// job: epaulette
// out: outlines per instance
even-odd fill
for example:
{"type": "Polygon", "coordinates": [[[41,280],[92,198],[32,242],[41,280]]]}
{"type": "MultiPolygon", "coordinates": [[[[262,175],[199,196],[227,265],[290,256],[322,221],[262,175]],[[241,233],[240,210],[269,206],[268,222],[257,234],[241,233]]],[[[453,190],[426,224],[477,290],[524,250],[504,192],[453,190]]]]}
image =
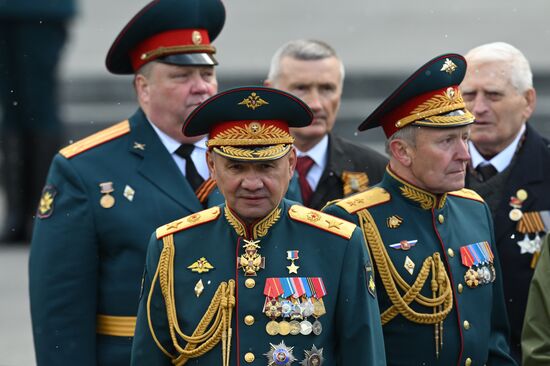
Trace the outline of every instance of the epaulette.
{"type": "Polygon", "coordinates": [[[473,190],[464,188],[463,189],[456,191],[448,192],[448,195],[456,196],[481,202],[484,202],[484,199],[477,193],[473,190]]]}
{"type": "Polygon", "coordinates": [[[220,207],[216,206],[211,208],[195,213],[162,226],[156,229],[156,236],[158,240],[168,235],[197,226],[201,225],[208,222],[212,221],[218,218],[221,212],[220,207]]]}
{"type": "Polygon", "coordinates": [[[370,189],[343,199],[336,203],[336,205],[342,208],[351,214],[361,210],[387,202],[391,200],[391,195],[384,188],[378,187],[374,187],[370,189]]]}
{"type": "Polygon", "coordinates": [[[68,159],[88,150],[126,134],[130,131],[130,125],[128,120],[116,124],[69,145],[60,150],[59,153],[63,156],[68,159]]]}
{"type": "Polygon", "coordinates": [[[313,209],[298,205],[292,205],[289,210],[289,216],[294,220],[313,226],[342,237],[346,239],[350,239],[356,226],[355,224],[322,212],[313,209]]]}

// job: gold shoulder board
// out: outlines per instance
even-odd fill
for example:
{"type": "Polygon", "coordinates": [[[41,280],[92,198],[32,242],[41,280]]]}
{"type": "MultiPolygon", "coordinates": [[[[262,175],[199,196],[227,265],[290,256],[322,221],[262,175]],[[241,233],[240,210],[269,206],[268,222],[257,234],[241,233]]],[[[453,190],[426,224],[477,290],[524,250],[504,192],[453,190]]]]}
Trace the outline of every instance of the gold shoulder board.
{"type": "Polygon", "coordinates": [[[125,120],[110,127],[100,131],[85,138],[69,145],[60,150],[59,153],[68,159],[88,150],[119,137],[129,132],[130,128],[129,121],[125,120]]]}
{"type": "Polygon", "coordinates": [[[294,220],[319,228],[323,230],[340,236],[346,239],[350,239],[356,226],[355,224],[322,212],[313,209],[298,205],[293,205],[289,210],[289,216],[294,220]]]}
{"type": "Polygon", "coordinates": [[[390,201],[391,197],[389,193],[384,189],[380,187],[374,187],[368,190],[351,196],[343,199],[336,203],[336,205],[342,208],[351,214],[363,209],[364,209],[383,203],[390,201]]]}
{"type": "Polygon", "coordinates": [[[168,235],[197,226],[201,225],[208,222],[212,221],[218,218],[221,212],[219,207],[216,206],[211,208],[198,212],[180,219],[174,221],[170,223],[157,228],[156,235],[157,239],[160,239],[168,235]]]}
{"type": "Polygon", "coordinates": [[[484,200],[479,194],[474,191],[469,189],[463,188],[463,189],[456,191],[449,192],[448,195],[456,196],[481,202],[484,202],[484,200]]]}

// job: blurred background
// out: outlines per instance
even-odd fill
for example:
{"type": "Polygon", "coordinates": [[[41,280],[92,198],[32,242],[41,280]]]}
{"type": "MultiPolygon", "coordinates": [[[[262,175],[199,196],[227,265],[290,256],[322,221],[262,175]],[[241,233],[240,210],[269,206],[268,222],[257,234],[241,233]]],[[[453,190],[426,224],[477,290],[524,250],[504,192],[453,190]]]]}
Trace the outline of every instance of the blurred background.
{"type": "MultiPolygon", "coordinates": [[[[441,1],[427,0],[416,2],[405,0],[374,1],[370,0],[282,0],[270,1],[226,0],[227,20],[223,31],[216,41],[220,90],[247,84],[261,84],[265,78],[273,52],[286,41],[297,38],[312,38],[325,41],[334,47],[343,60],[346,67],[343,101],[335,129],[338,134],[382,150],[384,139],[381,129],[356,134],[356,127],[406,76],[432,57],[445,52],[463,53],[480,44],[503,40],[522,50],[531,63],[538,96],[537,108],[531,122],[544,136],[550,137],[550,28],[547,18],[550,13],[549,0],[509,1],[485,0],[441,1]]],[[[109,75],[104,66],[105,55],[115,37],[130,18],[149,1],[142,0],[89,0],[78,2],[77,16],[72,20],[59,71],[60,84],[59,107],[65,130],[62,141],[66,144],[126,118],[136,109],[131,77],[109,75]]],[[[0,366],[33,365],[34,359],[27,293],[28,246],[0,244],[0,366]]],[[[5,193],[0,194],[0,224],[5,213],[5,193]]]]}

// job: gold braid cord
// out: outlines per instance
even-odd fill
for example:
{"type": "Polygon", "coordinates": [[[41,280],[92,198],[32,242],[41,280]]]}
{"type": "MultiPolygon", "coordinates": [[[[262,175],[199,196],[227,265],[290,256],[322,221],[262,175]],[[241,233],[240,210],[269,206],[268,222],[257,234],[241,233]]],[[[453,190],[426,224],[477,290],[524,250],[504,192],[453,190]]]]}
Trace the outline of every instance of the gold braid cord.
{"type": "Polygon", "coordinates": [[[231,339],[231,321],[233,309],[235,305],[235,282],[231,279],[227,282],[222,282],[216,291],[207,310],[200,321],[192,335],[186,335],[181,331],[177,318],[174,290],[174,265],[175,249],[172,234],[163,238],[164,247],[161,253],[156,271],[148,297],[147,310],[149,326],[153,339],[161,351],[172,359],[174,365],[185,365],[189,359],[200,357],[215,347],[222,340],[222,366],[228,366],[229,362],[231,339]],[[156,337],[150,313],[152,295],[158,277],[165,304],[170,336],[173,345],[178,354],[173,355],[167,351],[156,337]],[[179,344],[178,337],[188,343],[184,347],[179,344]]]}
{"type": "Polygon", "coordinates": [[[435,324],[435,333],[436,353],[438,356],[440,347],[443,343],[442,331],[444,327],[442,323],[452,309],[453,303],[453,296],[449,278],[438,252],[425,259],[417,277],[411,286],[400,276],[387,252],[373,217],[366,209],[358,212],[359,223],[374,259],[378,272],[387,294],[393,305],[384,311],[381,315],[381,321],[383,325],[392,320],[399,313],[409,321],[420,324],[435,324]],[[432,278],[429,282],[433,295],[432,299],[419,294],[425,284],[431,271],[432,278]],[[433,313],[421,313],[412,309],[410,305],[413,301],[423,306],[433,309],[433,313]]]}

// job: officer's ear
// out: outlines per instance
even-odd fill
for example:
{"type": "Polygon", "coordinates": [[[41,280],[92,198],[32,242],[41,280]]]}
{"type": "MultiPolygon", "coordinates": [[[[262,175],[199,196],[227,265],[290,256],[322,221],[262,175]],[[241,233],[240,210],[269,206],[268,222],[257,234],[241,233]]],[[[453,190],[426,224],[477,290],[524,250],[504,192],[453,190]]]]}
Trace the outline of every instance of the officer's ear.
{"type": "Polygon", "coordinates": [[[389,149],[392,157],[396,160],[402,165],[408,167],[412,164],[412,153],[413,149],[411,145],[404,139],[397,138],[389,142],[389,149]]]}
{"type": "Polygon", "coordinates": [[[294,173],[297,161],[297,157],[295,147],[293,146],[290,151],[289,154],[289,180],[291,179],[294,173]]]}
{"type": "Polygon", "coordinates": [[[215,174],[214,157],[214,153],[210,150],[209,149],[206,153],[206,160],[210,176],[213,180],[216,180],[215,174]]]}
{"type": "Polygon", "coordinates": [[[134,81],[134,85],[138,99],[140,103],[141,104],[145,104],[149,103],[150,99],[149,87],[149,82],[146,76],[142,74],[139,73],[135,75],[134,81]]]}

